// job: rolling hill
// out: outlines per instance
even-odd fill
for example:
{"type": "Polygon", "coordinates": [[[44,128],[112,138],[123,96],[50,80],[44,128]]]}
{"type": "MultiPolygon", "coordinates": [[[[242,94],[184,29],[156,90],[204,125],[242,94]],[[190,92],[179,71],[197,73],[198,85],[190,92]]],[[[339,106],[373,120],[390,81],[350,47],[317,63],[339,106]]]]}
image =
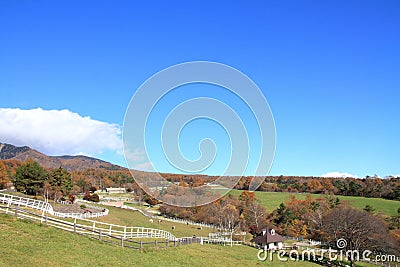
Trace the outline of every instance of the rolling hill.
{"type": "Polygon", "coordinates": [[[27,146],[19,147],[10,144],[0,143],[0,160],[14,160],[25,161],[31,159],[37,162],[41,165],[47,168],[55,168],[62,167],[69,171],[73,171],[84,170],[92,168],[97,169],[97,168],[109,170],[121,170],[125,169],[125,168],[94,158],[80,155],[76,156],[48,156],[42,153],[27,146]]]}

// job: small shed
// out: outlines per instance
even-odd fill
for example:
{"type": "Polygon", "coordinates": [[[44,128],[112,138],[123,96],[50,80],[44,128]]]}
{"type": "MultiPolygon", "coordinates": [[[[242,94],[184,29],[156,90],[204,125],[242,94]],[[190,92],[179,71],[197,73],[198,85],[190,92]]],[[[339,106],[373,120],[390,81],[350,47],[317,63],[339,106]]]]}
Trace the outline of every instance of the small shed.
{"type": "Polygon", "coordinates": [[[250,241],[258,244],[258,245],[266,250],[273,250],[282,249],[283,247],[283,240],[284,240],[282,236],[276,233],[274,229],[270,229],[266,228],[268,229],[262,229],[261,233],[250,241]]]}
{"type": "Polygon", "coordinates": [[[126,193],[126,189],[124,188],[106,188],[106,192],[110,194],[121,193],[126,193]]]}

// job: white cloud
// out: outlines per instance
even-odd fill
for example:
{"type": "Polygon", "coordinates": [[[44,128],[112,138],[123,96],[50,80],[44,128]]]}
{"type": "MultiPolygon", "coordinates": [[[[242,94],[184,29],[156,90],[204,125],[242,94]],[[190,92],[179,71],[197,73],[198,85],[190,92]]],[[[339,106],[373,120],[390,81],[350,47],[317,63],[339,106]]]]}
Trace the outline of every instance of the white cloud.
{"type": "Polygon", "coordinates": [[[40,108],[27,110],[8,108],[0,108],[0,142],[5,143],[9,143],[18,146],[22,146],[27,145],[44,153],[50,155],[65,155],[63,154],[76,155],[80,154],[97,156],[107,149],[118,153],[122,153],[121,127],[116,124],[112,124],[92,119],[89,117],[83,117],[78,114],[68,110],[44,110],[40,108]]]}
{"type": "Polygon", "coordinates": [[[128,162],[133,162],[144,161],[146,158],[146,153],[143,149],[137,148],[132,152],[130,149],[125,149],[125,155],[128,162]]]}
{"type": "Polygon", "coordinates": [[[350,173],[331,172],[330,172],[328,173],[327,173],[321,176],[321,177],[334,178],[345,178],[349,177],[354,178],[359,178],[358,176],[350,174],[350,173]]]}
{"type": "Polygon", "coordinates": [[[134,169],[144,171],[154,171],[153,164],[150,162],[146,162],[144,163],[140,163],[133,166],[134,169]]]}

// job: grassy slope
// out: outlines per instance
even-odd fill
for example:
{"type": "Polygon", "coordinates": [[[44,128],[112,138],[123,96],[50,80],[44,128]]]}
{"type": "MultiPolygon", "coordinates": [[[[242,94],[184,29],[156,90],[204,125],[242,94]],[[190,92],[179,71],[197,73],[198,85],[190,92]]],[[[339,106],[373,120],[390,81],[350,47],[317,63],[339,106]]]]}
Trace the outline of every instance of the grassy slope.
{"type": "Polygon", "coordinates": [[[260,262],[257,258],[257,250],[246,246],[225,247],[216,245],[191,245],[140,253],[139,251],[113,246],[81,236],[38,224],[17,219],[0,213],[0,238],[1,242],[0,251],[0,266],[27,266],[31,267],[40,266],[283,266],[319,266],[305,262],[294,263],[268,262],[260,262]]]}
{"type": "MultiPolygon", "coordinates": [[[[336,196],[342,201],[347,201],[351,205],[358,208],[364,208],[368,204],[372,206],[375,210],[375,212],[382,212],[389,216],[397,214],[397,209],[400,208],[400,202],[398,201],[375,198],[353,197],[347,196],[336,196]]],[[[261,192],[257,191],[256,194],[257,198],[261,201],[262,205],[266,207],[267,211],[270,212],[278,207],[280,203],[284,202],[294,193],[268,192],[261,192]]],[[[305,199],[307,194],[295,194],[297,199],[305,199]]],[[[231,193],[235,195],[239,195],[242,191],[238,190],[232,190],[231,193]]],[[[323,195],[313,194],[311,195],[315,198],[323,196],[323,195]]]]}
{"type": "Polygon", "coordinates": [[[168,231],[175,235],[177,237],[184,237],[196,235],[197,236],[208,236],[208,234],[215,231],[215,229],[207,228],[205,227],[201,230],[197,229],[197,226],[183,224],[179,223],[171,222],[164,220],[159,225],[155,219],[153,223],[149,223],[149,218],[136,211],[125,210],[118,208],[110,207],[106,207],[110,210],[109,215],[95,219],[99,221],[121,225],[132,226],[136,226],[161,229],[168,231]],[[172,226],[176,226],[174,230],[172,230],[172,226]]]}

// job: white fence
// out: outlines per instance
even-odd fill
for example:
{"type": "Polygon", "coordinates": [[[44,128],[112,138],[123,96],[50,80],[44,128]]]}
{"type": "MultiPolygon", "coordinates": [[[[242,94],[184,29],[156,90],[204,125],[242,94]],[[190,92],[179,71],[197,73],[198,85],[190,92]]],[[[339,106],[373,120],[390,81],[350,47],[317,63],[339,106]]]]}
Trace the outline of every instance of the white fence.
{"type": "Polygon", "coordinates": [[[11,207],[0,204],[0,211],[10,215],[14,215],[18,218],[26,219],[42,223],[67,231],[89,236],[105,242],[111,243],[134,249],[142,249],[145,247],[153,246],[160,247],[160,246],[169,247],[170,245],[177,246],[200,242],[201,238],[184,238],[176,239],[173,235],[168,233],[168,232],[156,229],[133,227],[120,226],[125,231],[119,231],[112,228],[118,226],[109,224],[111,229],[105,229],[96,225],[90,225],[78,223],[76,222],[77,218],[75,218],[74,222],[70,222],[46,216],[45,216],[22,209],[17,206],[11,207]],[[133,236],[148,238],[160,238],[150,242],[148,241],[143,242],[142,240],[136,241],[133,236]],[[137,230],[141,230],[134,234],[128,233],[127,229],[131,229],[138,228],[137,230]],[[162,238],[164,240],[158,240],[162,238]]]}
{"type": "Polygon", "coordinates": [[[25,207],[43,211],[52,214],[54,213],[53,208],[48,202],[46,202],[29,198],[27,198],[6,194],[0,193],[0,203],[3,203],[9,205],[7,206],[14,205],[15,205],[19,207],[25,207]]]}
{"type": "MultiPolygon", "coordinates": [[[[6,194],[0,193],[0,203],[5,203],[9,205],[15,205],[19,207],[25,207],[43,211],[43,213],[48,213],[54,216],[64,218],[95,218],[103,216],[108,215],[109,209],[102,209],[98,212],[74,213],[66,213],[58,212],[54,211],[53,207],[49,203],[44,201],[27,198],[6,194]]],[[[95,206],[91,206],[92,208],[100,210],[100,208],[95,206]]]]}
{"type": "Polygon", "coordinates": [[[219,229],[219,228],[211,224],[208,224],[200,222],[196,222],[178,218],[173,218],[169,217],[152,215],[147,213],[141,209],[133,207],[127,206],[128,205],[124,205],[117,207],[119,208],[132,210],[140,212],[143,215],[150,218],[155,219],[159,219],[167,221],[196,226],[203,227],[211,228],[215,229],[219,229]]]}
{"type": "MultiPolygon", "coordinates": [[[[127,239],[138,238],[161,238],[169,240],[173,240],[177,239],[174,235],[167,231],[159,229],[140,227],[131,227],[112,224],[85,219],[77,213],[61,213],[55,212],[49,203],[37,200],[10,195],[0,193],[0,204],[6,204],[0,207],[0,211],[17,215],[22,218],[43,222],[44,221],[48,224],[54,227],[83,234],[96,235],[105,235],[117,238],[127,239]],[[21,207],[25,207],[43,211],[41,216],[40,215],[20,209],[21,207]],[[64,218],[74,218],[74,222],[70,222],[50,217],[44,213],[64,218]]],[[[93,213],[86,216],[93,216],[100,213],[93,213]]],[[[108,213],[108,209],[103,209],[106,210],[103,214],[108,213]]]]}
{"type": "Polygon", "coordinates": [[[159,217],[160,219],[168,221],[175,222],[183,224],[192,225],[201,227],[205,227],[209,228],[220,229],[214,225],[198,222],[191,221],[183,219],[176,218],[164,217],[159,217]]]}

